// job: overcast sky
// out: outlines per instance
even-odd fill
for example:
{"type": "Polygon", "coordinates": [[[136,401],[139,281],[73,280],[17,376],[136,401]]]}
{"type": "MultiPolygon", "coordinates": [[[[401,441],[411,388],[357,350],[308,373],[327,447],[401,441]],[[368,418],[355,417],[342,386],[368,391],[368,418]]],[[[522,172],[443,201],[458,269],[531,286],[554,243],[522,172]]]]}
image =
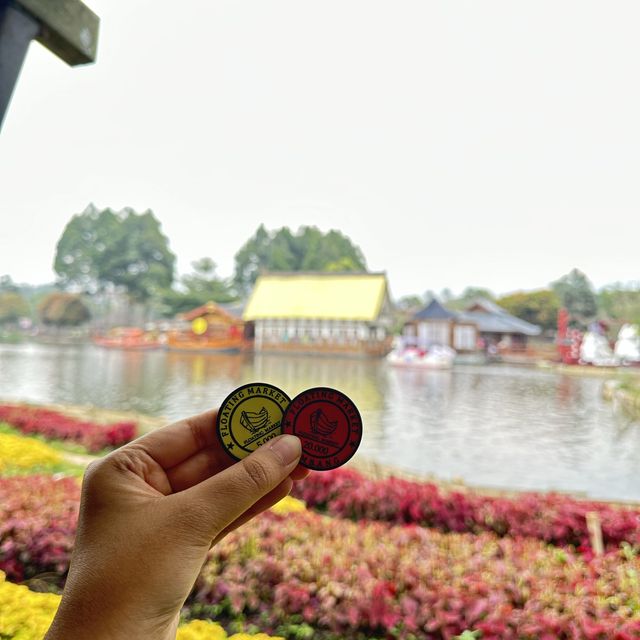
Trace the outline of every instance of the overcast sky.
{"type": "Polygon", "coordinates": [[[55,244],[69,218],[93,201],[98,207],[152,209],[161,221],[183,274],[194,259],[211,255],[223,276],[232,273],[234,253],[262,221],[269,228],[310,224],[344,231],[361,247],[372,270],[387,270],[394,295],[479,284],[500,292],[544,286],[577,265],[599,286],[614,281],[640,281],[640,37],[639,2],[482,1],[248,0],[86,0],[102,20],[97,64],[71,69],[38,44],[32,44],[0,136],[0,273],[31,284],[52,281],[55,244]]]}

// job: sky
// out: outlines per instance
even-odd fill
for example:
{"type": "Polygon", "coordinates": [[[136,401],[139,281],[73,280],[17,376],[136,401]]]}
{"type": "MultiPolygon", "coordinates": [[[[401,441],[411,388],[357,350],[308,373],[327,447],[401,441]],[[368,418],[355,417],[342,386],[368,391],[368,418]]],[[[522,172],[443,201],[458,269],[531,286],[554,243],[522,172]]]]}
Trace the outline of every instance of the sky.
{"type": "Polygon", "coordinates": [[[99,207],[153,209],[178,258],[179,273],[188,273],[192,260],[212,256],[222,277],[232,274],[234,254],[262,222],[270,229],[308,225],[340,229],[362,248],[370,269],[387,271],[392,293],[397,296],[446,288],[458,292],[468,285],[488,287],[497,293],[542,287],[577,266],[597,285],[640,280],[640,82],[639,2],[541,1],[536,2],[431,0],[216,0],[86,0],[101,19],[97,64],[72,69],[37,43],[32,44],[0,135],[0,273],[31,284],[53,281],[55,245],[70,217],[92,202],[99,207]]]}

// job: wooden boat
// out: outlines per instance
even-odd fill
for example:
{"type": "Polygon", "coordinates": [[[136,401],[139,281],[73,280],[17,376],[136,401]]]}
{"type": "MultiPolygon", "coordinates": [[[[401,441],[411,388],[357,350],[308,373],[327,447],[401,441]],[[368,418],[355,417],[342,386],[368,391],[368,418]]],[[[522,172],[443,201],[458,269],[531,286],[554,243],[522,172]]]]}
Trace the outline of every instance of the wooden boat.
{"type": "Polygon", "coordinates": [[[97,346],[110,349],[131,350],[150,350],[159,349],[163,346],[157,335],[136,327],[118,327],[111,330],[105,335],[97,335],[92,338],[92,342],[97,346]]]}
{"type": "Polygon", "coordinates": [[[177,326],[167,334],[166,345],[167,350],[200,353],[239,353],[245,348],[244,331],[244,324],[241,319],[234,316],[213,302],[209,302],[199,307],[177,317],[177,326]]]}

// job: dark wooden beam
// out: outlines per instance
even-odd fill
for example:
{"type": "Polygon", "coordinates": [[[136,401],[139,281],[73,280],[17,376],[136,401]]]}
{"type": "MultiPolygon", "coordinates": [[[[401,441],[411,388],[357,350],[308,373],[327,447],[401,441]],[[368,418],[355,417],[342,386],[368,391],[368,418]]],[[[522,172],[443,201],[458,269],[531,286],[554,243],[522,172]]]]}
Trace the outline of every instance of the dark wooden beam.
{"type": "Polygon", "coordinates": [[[99,24],[99,18],[80,0],[0,0],[0,127],[4,118],[10,99],[31,40],[36,39],[47,48],[71,66],[94,62],[96,58],[99,24]]]}
{"type": "Polygon", "coordinates": [[[81,0],[11,0],[40,23],[41,28],[37,40],[71,66],[94,62],[96,58],[99,26],[99,18],[81,0]]]}
{"type": "Polygon", "coordinates": [[[1,126],[18,77],[31,40],[37,36],[40,30],[38,22],[30,16],[12,6],[3,5],[0,2],[0,126],[1,126]]]}

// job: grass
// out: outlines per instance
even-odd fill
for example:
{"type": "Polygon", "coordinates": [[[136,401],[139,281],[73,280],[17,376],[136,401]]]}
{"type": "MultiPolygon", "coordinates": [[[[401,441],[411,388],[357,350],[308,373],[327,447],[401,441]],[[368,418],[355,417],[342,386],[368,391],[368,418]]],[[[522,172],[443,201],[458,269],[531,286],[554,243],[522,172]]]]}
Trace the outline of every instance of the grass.
{"type": "Polygon", "coordinates": [[[32,467],[24,468],[10,468],[4,469],[0,475],[3,477],[28,476],[38,474],[45,474],[50,475],[59,474],[78,478],[82,478],[85,468],[66,461],[47,465],[36,465],[32,467]]]}
{"type": "Polygon", "coordinates": [[[635,376],[630,376],[628,375],[623,377],[620,383],[619,388],[639,399],[640,399],[640,379],[635,376]]]}
{"type": "Polygon", "coordinates": [[[624,411],[635,421],[640,419],[640,376],[627,373],[622,376],[618,380],[615,387],[611,393],[611,399],[617,400],[624,411]]]}

